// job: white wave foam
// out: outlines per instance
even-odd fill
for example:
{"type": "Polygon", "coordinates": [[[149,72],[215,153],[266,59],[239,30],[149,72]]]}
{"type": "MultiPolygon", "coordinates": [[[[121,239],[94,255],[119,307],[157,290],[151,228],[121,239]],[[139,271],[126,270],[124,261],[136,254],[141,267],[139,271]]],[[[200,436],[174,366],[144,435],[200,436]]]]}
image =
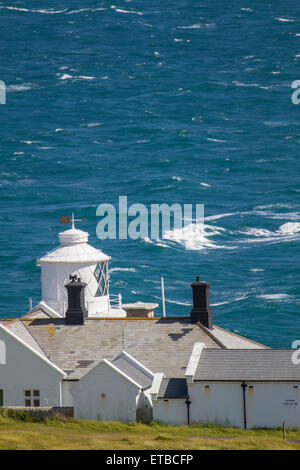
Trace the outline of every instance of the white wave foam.
{"type": "Polygon", "coordinates": [[[45,9],[40,9],[42,10],[32,10],[32,12],[37,12],[43,14],[57,14],[64,13],[68,10],[67,9],[61,10],[45,9]]]}
{"type": "Polygon", "coordinates": [[[21,84],[19,85],[15,84],[13,85],[9,85],[6,87],[6,91],[9,92],[13,92],[26,91],[31,89],[32,87],[32,85],[30,84],[21,84]]]}
{"type": "Polygon", "coordinates": [[[270,211],[254,211],[252,212],[248,212],[248,214],[254,214],[265,217],[266,218],[278,220],[283,220],[296,221],[300,219],[300,213],[298,212],[293,212],[277,213],[270,211]]]}
{"type": "Polygon", "coordinates": [[[219,235],[225,231],[225,229],[221,227],[213,226],[206,224],[197,224],[193,223],[181,228],[165,231],[163,235],[163,239],[183,245],[186,249],[195,250],[201,250],[209,248],[214,249],[218,249],[223,248],[232,249],[236,247],[227,247],[215,244],[208,239],[215,235],[219,235]]]}
{"type": "Polygon", "coordinates": [[[212,303],[211,305],[212,307],[217,306],[225,305],[229,304],[233,302],[237,302],[242,300],[246,300],[248,297],[247,293],[245,293],[240,296],[235,298],[234,298],[230,301],[225,301],[216,303],[212,303]]]}
{"type": "Polygon", "coordinates": [[[78,76],[79,79],[88,80],[93,80],[97,77],[89,76],[78,76]]]}
{"type": "Polygon", "coordinates": [[[210,141],[224,143],[228,141],[225,140],[218,139],[212,138],[208,138],[207,136],[206,140],[210,141]]]}
{"type": "Polygon", "coordinates": [[[71,75],[67,74],[64,74],[58,78],[61,80],[65,80],[73,78],[71,75]]]}
{"type": "Polygon", "coordinates": [[[278,234],[287,235],[294,235],[300,233],[300,223],[296,222],[288,222],[279,227],[279,228],[277,231],[278,234]]]}
{"type": "MultiPolygon", "coordinates": [[[[84,76],[78,75],[80,76],[73,76],[68,74],[64,74],[60,76],[59,77],[60,80],[66,80],[75,78],[73,79],[77,80],[93,80],[97,77],[91,76],[84,76]]],[[[57,75],[59,75],[58,73],[57,75]]]]}
{"type": "Polygon", "coordinates": [[[256,297],[261,298],[267,300],[286,300],[291,298],[291,296],[287,294],[261,294],[263,295],[259,295],[256,297]]]}
{"type": "Polygon", "coordinates": [[[223,301],[225,302],[213,303],[211,305],[212,307],[224,305],[229,304],[229,301],[223,301]]]}
{"type": "Polygon", "coordinates": [[[164,247],[165,248],[170,248],[170,246],[165,243],[164,243],[160,240],[153,240],[148,237],[146,237],[143,239],[145,243],[152,244],[156,246],[164,247]]]}
{"type": "Polygon", "coordinates": [[[255,239],[250,239],[242,240],[242,242],[251,242],[249,243],[258,242],[274,242],[289,241],[294,240],[299,238],[300,234],[300,222],[287,222],[279,227],[278,229],[272,232],[272,231],[260,228],[248,228],[239,232],[255,237],[255,239]]]}
{"type": "Polygon", "coordinates": [[[207,221],[210,221],[217,220],[224,217],[228,217],[233,215],[237,215],[234,213],[225,213],[223,214],[219,214],[211,216],[205,217],[206,222],[207,221]]]}
{"type": "Polygon", "coordinates": [[[271,204],[255,206],[254,209],[257,210],[261,210],[275,208],[287,208],[289,209],[294,207],[290,204],[286,204],[278,203],[276,204],[271,204]]]}
{"type": "Polygon", "coordinates": [[[111,5],[111,9],[113,9],[117,12],[119,13],[130,14],[143,15],[143,13],[138,11],[130,10],[129,11],[127,10],[120,9],[115,6],[116,5],[111,5]]]}
{"type": "Polygon", "coordinates": [[[80,12],[90,11],[90,8],[83,8],[81,9],[68,11],[66,14],[68,15],[82,13],[80,12]]]}
{"type": "Polygon", "coordinates": [[[89,123],[85,126],[88,127],[97,127],[102,125],[102,123],[97,122],[95,123],[89,123]]]}
{"type": "Polygon", "coordinates": [[[281,18],[274,18],[274,20],[276,20],[280,22],[293,22],[295,21],[291,19],[281,18]]]}
{"type": "MultiPolygon", "coordinates": [[[[190,302],[183,302],[172,300],[166,298],[165,300],[167,302],[165,303],[176,304],[176,305],[189,306],[189,307],[193,304],[190,302]]],[[[155,299],[161,301],[161,297],[157,296],[154,296],[155,299]]]]}
{"type": "Polygon", "coordinates": [[[112,272],[117,271],[132,272],[136,272],[136,269],[134,268],[125,268],[115,267],[117,268],[112,268],[108,271],[112,272]]]}
{"type": "Polygon", "coordinates": [[[268,86],[262,86],[258,84],[254,83],[254,84],[247,83],[243,83],[235,80],[235,81],[231,82],[235,85],[239,87],[257,87],[261,89],[266,90],[273,88],[273,86],[272,85],[268,86]]]}
{"type": "Polygon", "coordinates": [[[270,231],[265,229],[259,228],[248,228],[240,232],[247,235],[251,235],[256,237],[265,236],[270,236],[274,233],[270,231]]]}
{"type": "Polygon", "coordinates": [[[210,184],[203,182],[201,182],[200,185],[204,187],[210,188],[212,186],[210,184]]]}
{"type": "Polygon", "coordinates": [[[215,26],[215,23],[206,23],[202,24],[199,23],[188,26],[185,26],[177,27],[177,29],[200,29],[202,28],[215,26]]]}
{"type": "Polygon", "coordinates": [[[30,12],[31,10],[25,8],[21,8],[9,6],[1,6],[0,8],[3,9],[13,10],[18,11],[26,12],[30,12]]]}
{"type": "Polygon", "coordinates": [[[262,268],[251,268],[250,271],[253,272],[262,272],[265,270],[262,268]]]}
{"type": "Polygon", "coordinates": [[[168,303],[179,305],[186,306],[190,306],[193,304],[189,302],[188,303],[176,301],[168,299],[165,299],[167,303],[168,303]]]}
{"type": "Polygon", "coordinates": [[[6,9],[15,11],[26,12],[34,13],[49,14],[56,14],[63,13],[67,11],[67,9],[60,10],[46,9],[33,9],[31,10],[26,8],[22,8],[9,6],[1,6],[0,9],[6,9]]]}
{"type": "Polygon", "coordinates": [[[182,178],[178,176],[172,176],[172,180],[175,180],[180,182],[181,180],[182,182],[182,178]]]}

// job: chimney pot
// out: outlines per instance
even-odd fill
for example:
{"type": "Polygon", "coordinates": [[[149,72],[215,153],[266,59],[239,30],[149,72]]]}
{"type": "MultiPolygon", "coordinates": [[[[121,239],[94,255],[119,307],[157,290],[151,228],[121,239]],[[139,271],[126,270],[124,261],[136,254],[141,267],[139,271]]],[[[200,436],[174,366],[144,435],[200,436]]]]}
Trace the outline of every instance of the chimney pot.
{"type": "Polygon", "coordinates": [[[70,276],[70,282],[65,285],[68,293],[68,308],[66,312],[66,319],[65,317],[66,324],[75,324],[79,325],[84,323],[84,319],[88,314],[86,307],[85,309],[84,293],[84,289],[87,284],[80,281],[82,280],[76,276],[70,276]]]}
{"type": "Polygon", "coordinates": [[[193,308],[190,317],[191,323],[195,323],[199,322],[209,329],[213,328],[212,317],[212,312],[210,308],[209,301],[209,289],[210,283],[208,282],[200,281],[200,276],[196,276],[196,282],[192,283],[191,286],[193,290],[193,308]]]}

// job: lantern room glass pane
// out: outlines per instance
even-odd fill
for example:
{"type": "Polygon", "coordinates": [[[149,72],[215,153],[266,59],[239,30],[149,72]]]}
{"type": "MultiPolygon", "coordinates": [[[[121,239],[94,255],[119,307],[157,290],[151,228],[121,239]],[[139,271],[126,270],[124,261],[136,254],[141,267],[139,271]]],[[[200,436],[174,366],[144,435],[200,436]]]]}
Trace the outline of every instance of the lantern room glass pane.
{"type": "Polygon", "coordinates": [[[107,262],[101,262],[103,263],[98,263],[95,269],[94,274],[95,277],[98,283],[98,288],[95,295],[97,297],[107,295],[108,291],[108,285],[107,266],[107,262]]]}
{"type": "Polygon", "coordinates": [[[98,282],[99,282],[101,272],[101,268],[99,263],[98,263],[95,269],[94,274],[98,282]]]}

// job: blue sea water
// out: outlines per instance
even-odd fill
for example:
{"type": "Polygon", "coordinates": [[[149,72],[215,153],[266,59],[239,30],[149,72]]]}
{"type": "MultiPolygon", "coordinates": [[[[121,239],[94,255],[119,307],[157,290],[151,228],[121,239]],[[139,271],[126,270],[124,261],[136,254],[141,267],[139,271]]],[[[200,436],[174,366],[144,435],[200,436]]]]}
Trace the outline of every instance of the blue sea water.
{"type": "Polygon", "coordinates": [[[116,0],[116,4],[108,1],[27,1],[0,1],[0,77],[7,85],[6,105],[0,105],[0,222],[0,254],[1,268],[0,291],[0,318],[26,314],[30,295],[36,303],[40,298],[40,271],[36,259],[58,244],[59,216],[75,214],[88,220],[79,227],[90,232],[90,243],[111,256],[111,292],[121,292],[125,302],[152,301],[160,303],[160,276],[165,278],[167,315],[190,315],[191,284],[197,274],[211,282],[211,301],[216,324],[273,347],[290,347],[293,340],[300,339],[300,295],[299,291],[300,259],[300,196],[299,173],[300,107],[291,103],[292,81],[299,79],[300,44],[299,5],[298,1],[232,0],[175,1],[116,0]],[[119,195],[128,195],[128,203],[205,204],[206,234],[194,241],[186,231],[178,241],[120,240],[99,240],[96,235],[96,207],[102,203],[118,204],[119,195]]]}

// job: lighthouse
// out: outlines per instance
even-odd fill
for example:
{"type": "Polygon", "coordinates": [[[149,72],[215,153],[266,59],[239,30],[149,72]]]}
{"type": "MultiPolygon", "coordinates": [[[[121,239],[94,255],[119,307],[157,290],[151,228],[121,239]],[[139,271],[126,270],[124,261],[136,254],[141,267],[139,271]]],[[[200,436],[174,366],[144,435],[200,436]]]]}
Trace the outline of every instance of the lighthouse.
{"type": "Polygon", "coordinates": [[[66,285],[69,281],[70,276],[76,276],[86,284],[85,289],[85,307],[88,313],[88,317],[96,317],[125,316],[126,312],[121,307],[121,297],[119,294],[119,306],[112,308],[110,300],[108,263],[111,258],[100,250],[93,247],[88,243],[89,234],[75,227],[74,214],[71,218],[61,218],[71,222],[71,228],[58,234],[60,245],[38,260],[41,267],[42,295],[42,304],[52,312],[58,316],[64,317],[68,306],[68,298],[66,285]]]}

